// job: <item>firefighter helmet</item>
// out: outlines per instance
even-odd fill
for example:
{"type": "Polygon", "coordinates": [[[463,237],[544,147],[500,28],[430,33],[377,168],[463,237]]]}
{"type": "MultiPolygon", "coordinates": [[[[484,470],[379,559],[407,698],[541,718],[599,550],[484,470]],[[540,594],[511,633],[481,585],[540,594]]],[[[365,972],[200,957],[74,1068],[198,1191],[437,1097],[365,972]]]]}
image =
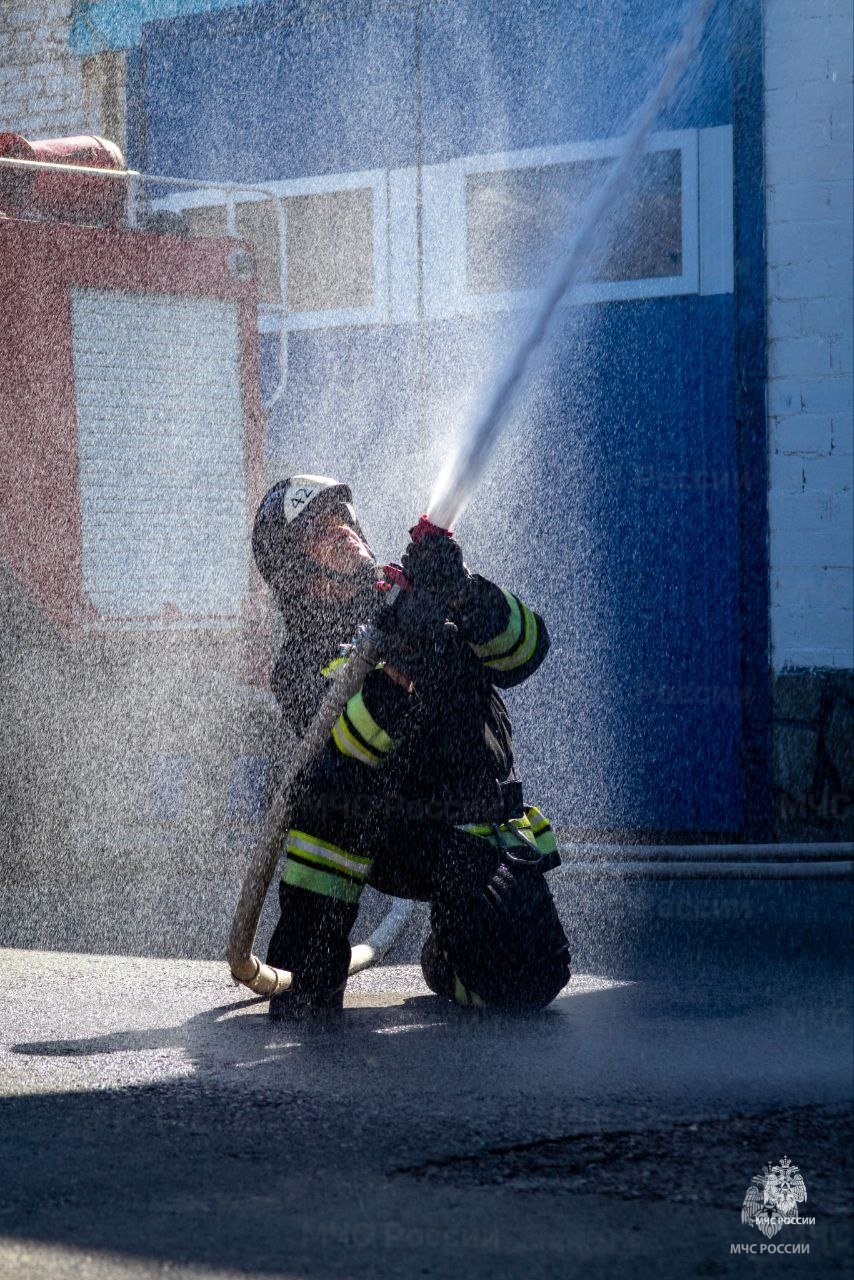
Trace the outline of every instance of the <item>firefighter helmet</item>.
{"type": "Polygon", "coordinates": [[[291,572],[306,559],[305,538],[314,516],[331,511],[339,512],[347,523],[365,540],[352,504],[352,493],[348,486],[328,477],[300,474],[280,481],[270,489],[262,500],[255,518],[252,539],[253,555],[263,578],[270,585],[284,572],[291,572]]]}

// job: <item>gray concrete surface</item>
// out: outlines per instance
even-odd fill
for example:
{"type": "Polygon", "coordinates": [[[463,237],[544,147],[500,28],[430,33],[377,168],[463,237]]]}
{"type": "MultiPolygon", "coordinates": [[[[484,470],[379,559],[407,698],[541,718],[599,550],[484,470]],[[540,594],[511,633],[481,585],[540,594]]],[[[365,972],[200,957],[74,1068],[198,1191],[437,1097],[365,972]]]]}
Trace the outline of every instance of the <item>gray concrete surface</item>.
{"type": "Polygon", "coordinates": [[[654,976],[577,975],[551,1010],[532,1018],[510,1019],[458,1012],[430,996],[412,964],[382,966],[352,980],[341,1025],[324,1032],[268,1024],[263,1005],[232,986],[222,963],[8,950],[0,954],[5,1013],[0,1054],[0,1276],[35,1278],[264,1277],[650,1277],[849,1274],[852,1251],[846,1192],[851,1183],[851,991],[849,974],[834,947],[792,951],[781,936],[776,947],[738,963],[738,949],[711,948],[685,966],[662,964],[654,976]],[[734,1255],[732,1245],[769,1243],[740,1222],[741,1203],[753,1177],[786,1155],[800,1165],[815,1225],[786,1227],[771,1243],[810,1244],[810,1254],[734,1255]]]}

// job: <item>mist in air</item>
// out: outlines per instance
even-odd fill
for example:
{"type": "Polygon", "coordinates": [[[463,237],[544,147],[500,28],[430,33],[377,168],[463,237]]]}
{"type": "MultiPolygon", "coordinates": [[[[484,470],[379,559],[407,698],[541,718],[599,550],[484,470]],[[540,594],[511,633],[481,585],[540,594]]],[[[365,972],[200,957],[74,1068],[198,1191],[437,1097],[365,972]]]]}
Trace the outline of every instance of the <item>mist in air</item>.
{"type": "MultiPolygon", "coordinates": [[[[420,512],[457,528],[469,566],[513,589],[546,616],[553,637],[550,659],[511,701],[526,792],[567,833],[631,826],[639,791],[651,783],[634,772],[632,744],[640,730],[617,665],[626,622],[610,589],[615,557],[630,556],[609,434],[616,407],[604,394],[603,368],[619,360],[624,396],[642,406],[654,395],[632,312],[634,281],[681,275],[684,143],[655,138],[694,128],[693,94],[710,92],[700,37],[713,3],[663,5],[653,25],[646,5],[456,5],[401,13],[366,43],[359,23],[340,23],[338,56],[365,57],[376,135],[360,133],[358,167],[373,203],[317,206],[316,218],[351,220],[356,249],[327,281],[288,261],[289,306],[311,308],[314,289],[334,298],[338,323],[292,326],[284,348],[275,333],[275,306],[262,306],[261,377],[264,395],[277,397],[264,428],[263,486],[296,471],[333,475],[350,483],[369,537],[381,560],[397,559],[420,512]],[[405,138],[408,157],[389,160],[389,139],[405,138]],[[368,245],[363,227],[383,232],[368,245]]],[[[239,414],[224,392],[208,451],[152,447],[151,422],[168,423],[221,374],[221,350],[187,334],[188,369],[171,368],[156,387],[135,374],[133,337],[116,330],[103,336],[102,369],[126,363],[125,416],[107,425],[118,441],[107,504],[81,510],[83,576],[90,575],[89,614],[71,638],[38,614],[10,579],[3,584],[17,642],[4,659],[8,841],[21,904],[8,938],[41,944],[219,956],[278,746],[278,717],[263,683],[284,626],[250,576],[251,493],[232,463],[240,449],[239,414]],[[126,885],[126,912],[118,919],[99,907],[105,882],[126,885]],[[109,502],[133,511],[114,546],[109,502]],[[168,563],[169,582],[145,569],[168,563]],[[197,623],[202,600],[215,625],[197,623]],[[143,596],[142,617],[123,623],[143,596]]],[[[270,110],[243,113],[238,133],[213,130],[202,101],[193,116],[193,154],[207,172],[178,173],[152,141],[151,169],[186,177],[260,185],[288,178],[269,157],[270,110]]],[[[324,239],[306,204],[292,203],[291,235],[309,250],[324,239]]],[[[351,129],[343,102],[330,116],[327,169],[336,163],[335,128],[351,129]]],[[[81,421],[81,467],[103,422],[81,421]]],[[[213,214],[196,209],[194,232],[222,231],[213,214]]],[[[261,263],[263,304],[276,270],[261,263]]],[[[236,69],[235,100],[254,102],[236,69]]],[[[241,235],[259,234],[244,209],[241,235]]],[[[49,543],[54,533],[46,515],[38,535],[49,543]]],[[[304,49],[320,37],[306,24],[304,49]]],[[[157,92],[168,100],[170,68],[157,92]]],[[[231,57],[223,42],[209,56],[231,57]]]]}

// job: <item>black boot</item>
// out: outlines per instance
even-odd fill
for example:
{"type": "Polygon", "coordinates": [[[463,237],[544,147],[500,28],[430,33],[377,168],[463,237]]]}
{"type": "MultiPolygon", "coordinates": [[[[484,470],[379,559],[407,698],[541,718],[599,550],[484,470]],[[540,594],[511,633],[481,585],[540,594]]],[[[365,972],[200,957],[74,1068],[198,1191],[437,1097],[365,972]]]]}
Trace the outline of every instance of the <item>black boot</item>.
{"type": "Polygon", "coordinates": [[[292,988],[270,998],[268,1015],[271,1020],[301,1023],[324,1024],[334,1021],[343,1009],[344,985],[333,991],[302,991],[292,988]]]}

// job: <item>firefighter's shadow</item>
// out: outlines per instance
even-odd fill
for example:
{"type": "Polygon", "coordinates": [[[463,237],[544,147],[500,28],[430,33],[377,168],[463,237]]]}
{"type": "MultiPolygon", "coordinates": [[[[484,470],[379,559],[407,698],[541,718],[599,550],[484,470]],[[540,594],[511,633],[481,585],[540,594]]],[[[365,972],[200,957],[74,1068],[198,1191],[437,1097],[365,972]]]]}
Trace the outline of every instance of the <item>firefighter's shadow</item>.
{"type": "Polygon", "coordinates": [[[550,1009],[534,1015],[510,1015],[462,1009],[432,994],[418,994],[379,1003],[383,998],[350,1006],[334,1018],[323,1022],[272,1022],[267,1016],[267,1000],[260,998],[240,998],[201,1012],[176,1025],[124,1030],[71,1039],[22,1042],[9,1046],[14,1054],[51,1058],[85,1058],[101,1055],[174,1051],[183,1056],[197,1073],[222,1077],[270,1067],[281,1085],[283,1061],[292,1066],[296,1084],[319,1083],[319,1074],[326,1089],[335,1083],[329,1076],[351,1076],[355,1062],[363,1069],[387,1066],[389,1058],[407,1058],[411,1052],[423,1060],[425,1040],[442,1042],[442,1059],[447,1056],[448,1044],[458,1040],[462,1053],[471,1054],[481,1038],[494,1042],[495,1024],[547,1031],[556,1014],[550,1009]]]}

